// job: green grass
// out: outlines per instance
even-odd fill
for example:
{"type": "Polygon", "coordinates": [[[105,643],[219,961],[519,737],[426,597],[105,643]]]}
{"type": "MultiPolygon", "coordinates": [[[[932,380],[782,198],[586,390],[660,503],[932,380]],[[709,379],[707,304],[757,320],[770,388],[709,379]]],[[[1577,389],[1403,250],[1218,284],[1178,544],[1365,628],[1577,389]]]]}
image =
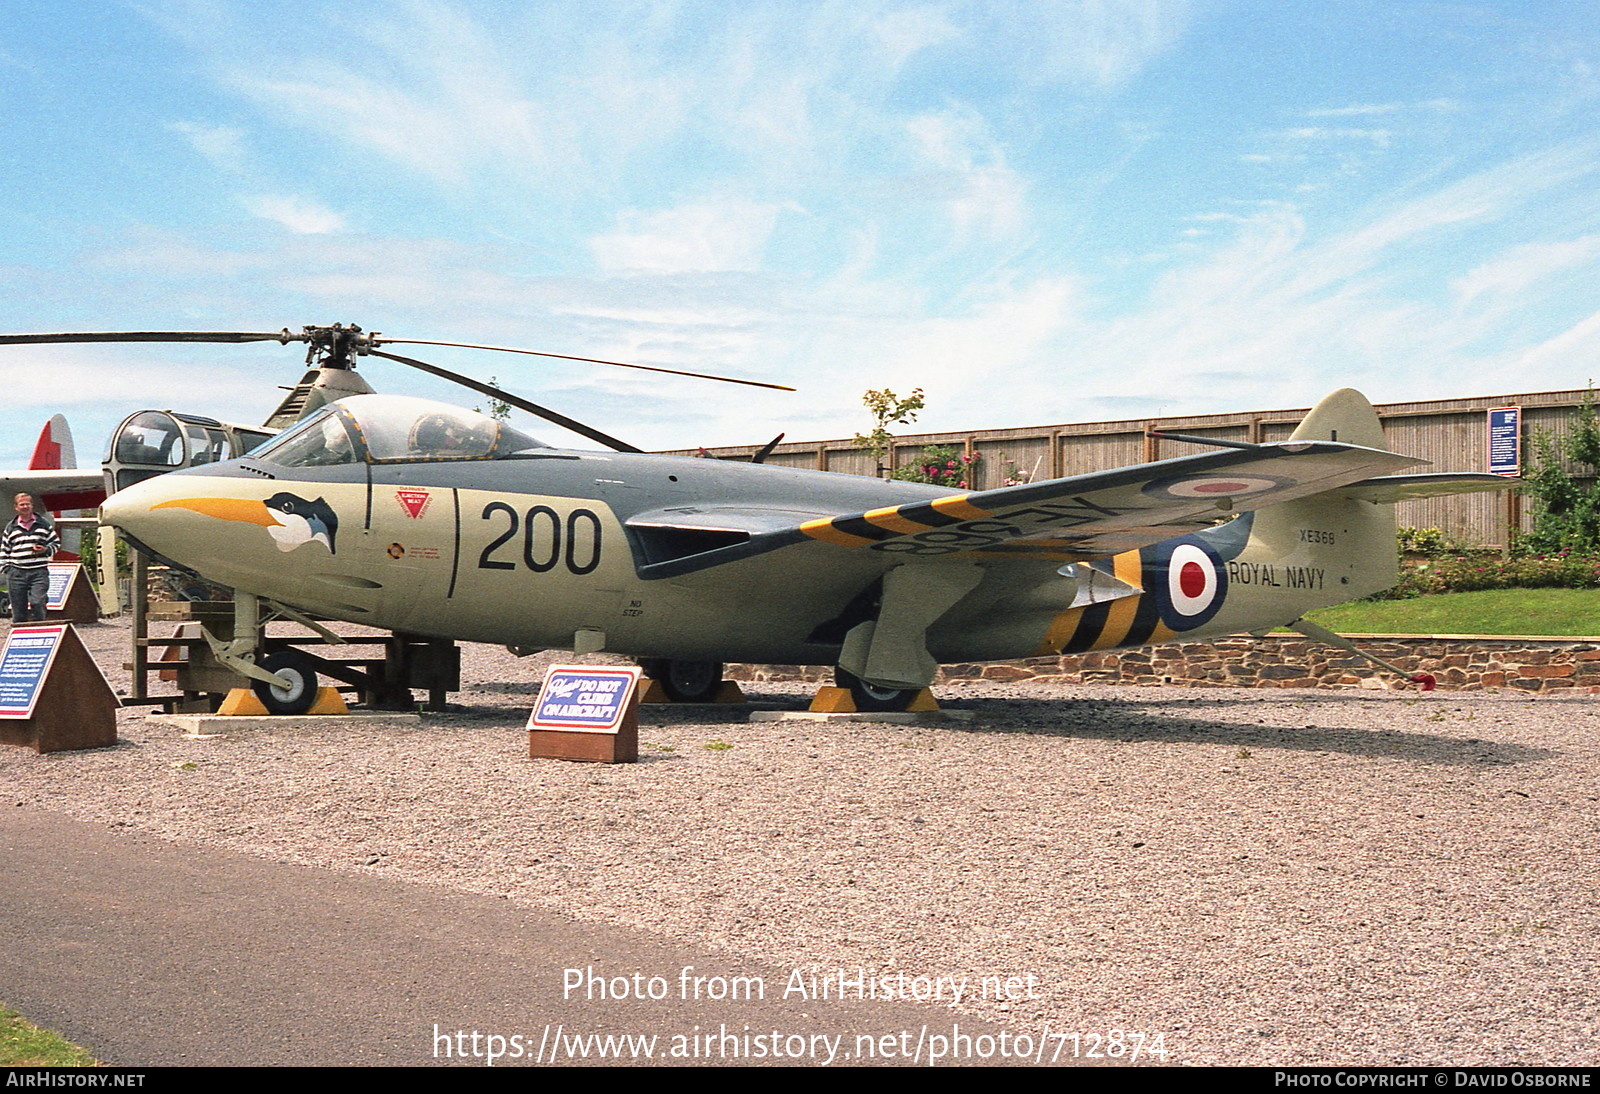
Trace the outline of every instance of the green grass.
{"type": "Polygon", "coordinates": [[[56,1034],[33,1025],[8,1008],[0,1006],[0,1067],[88,1067],[99,1066],[97,1061],[84,1050],[56,1034]]]}
{"type": "Polygon", "coordinates": [[[1498,634],[1563,636],[1570,635],[1589,636],[1600,635],[1600,590],[1552,588],[1453,593],[1393,601],[1360,602],[1309,612],[1307,618],[1338,633],[1432,634],[1498,634]]]}

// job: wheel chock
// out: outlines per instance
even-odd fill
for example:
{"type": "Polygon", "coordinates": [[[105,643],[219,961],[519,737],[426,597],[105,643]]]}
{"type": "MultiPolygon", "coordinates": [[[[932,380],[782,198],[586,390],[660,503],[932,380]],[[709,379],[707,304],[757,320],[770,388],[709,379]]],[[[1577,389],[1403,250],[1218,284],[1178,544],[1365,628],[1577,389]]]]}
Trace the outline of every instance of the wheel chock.
{"type": "Polygon", "coordinates": [[[342,715],[350,713],[342,694],[336,688],[321,685],[318,689],[317,697],[307,714],[312,715],[342,715]]]}
{"type": "MultiPolygon", "coordinates": [[[[819,688],[808,709],[815,713],[859,713],[848,688],[826,685],[819,688]]],[[[923,688],[901,713],[923,713],[941,711],[940,706],[929,688],[923,688]]]]}
{"type": "Polygon", "coordinates": [[[856,713],[857,711],[850,692],[847,688],[825,685],[818,689],[808,709],[816,713],[856,713]]]}
{"type": "MultiPolygon", "coordinates": [[[[236,688],[229,691],[216,713],[220,716],[247,717],[271,717],[251,688],[236,688]]],[[[340,715],[349,713],[347,705],[341,693],[334,688],[324,686],[318,688],[317,696],[307,715],[340,715]]]]}
{"type": "Polygon", "coordinates": [[[230,690],[216,712],[220,716],[255,717],[265,717],[270,715],[251,688],[235,688],[230,690]]]}
{"type": "MultiPolygon", "coordinates": [[[[746,701],[743,692],[737,682],[730,680],[722,680],[716,694],[709,702],[718,704],[729,703],[742,703],[746,701]]],[[[640,702],[645,705],[670,704],[674,702],[667,694],[659,681],[650,680],[640,702]]]]}

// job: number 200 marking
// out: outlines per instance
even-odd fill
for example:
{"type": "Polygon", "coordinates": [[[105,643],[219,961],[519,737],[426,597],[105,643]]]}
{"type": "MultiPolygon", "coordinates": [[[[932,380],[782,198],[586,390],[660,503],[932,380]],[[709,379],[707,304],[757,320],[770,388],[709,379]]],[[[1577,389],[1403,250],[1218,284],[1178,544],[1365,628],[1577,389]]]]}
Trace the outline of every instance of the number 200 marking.
{"type": "Polygon", "coordinates": [[[598,516],[588,509],[578,508],[571,511],[564,522],[555,510],[545,505],[532,506],[523,517],[509,504],[497,501],[486,505],[481,515],[487,521],[493,512],[502,512],[510,518],[508,528],[488,545],[480,555],[479,569],[515,570],[516,562],[491,558],[494,552],[515,537],[520,527],[523,532],[522,562],[533,572],[546,573],[563,560],[567,570],[575,575],[585,575],[597,568],[601,553],[601,525],[598,516]],[[578,556],[586,552],[587,558],[580,562],[578,556]],[[587,534],[581,527],[587,524],[587,534]]]}

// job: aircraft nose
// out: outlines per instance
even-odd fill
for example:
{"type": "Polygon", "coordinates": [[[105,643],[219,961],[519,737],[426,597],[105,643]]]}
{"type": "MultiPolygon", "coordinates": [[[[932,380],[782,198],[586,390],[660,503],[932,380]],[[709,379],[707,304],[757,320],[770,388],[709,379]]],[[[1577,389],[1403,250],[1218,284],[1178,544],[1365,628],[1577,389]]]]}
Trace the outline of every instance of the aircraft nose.
{"type": "Polygon", "coordinates": [[[148,514],[150,501],[150,480],[145,482],[133,484],[107,497],[100,506],[100,519],[102,523],[113,525],[122,531],[137,535],[133,527],[142,515],[148,514]]]}
{"type": "Polygon", "coordinates": [[[100,521],[115,527],[130,538],[154,548],[153,539],[160,539],[160,524],[171,523],[170,516],[164,520],[160,512],[152,507],[171,495],[160,484],[162,480],[158,478],[131,485],[107,497],[100,507],[100,521]]]}
{"type": "Polygon", "coordinates": [[[177,472],[136,483],[108,497],[101,507],[101,518],[151,551],[181,563],[185,561],[182,556],[203,548],[207,541],[215,538],[217,521],[267,528],[279,523],[261,500],[233,495],[225,481],[177,472]]]}

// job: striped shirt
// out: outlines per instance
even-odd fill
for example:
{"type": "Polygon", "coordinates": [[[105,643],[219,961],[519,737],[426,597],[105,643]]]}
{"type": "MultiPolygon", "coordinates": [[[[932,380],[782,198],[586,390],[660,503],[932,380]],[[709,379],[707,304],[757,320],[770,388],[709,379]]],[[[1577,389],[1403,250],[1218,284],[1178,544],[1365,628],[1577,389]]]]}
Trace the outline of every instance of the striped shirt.
{"type": "Polygon", "coordinates": [[[30,569],[42,568],[50,562],[60,547],[60,540],[53,522],[42,514],[35,514],[31,527],[24,529],[17,518],[12,519],[0,535],[0,561],[9,566],[30,569]],[[35,544],[44,547],[43,551],[34,550],[35,544]]]}

